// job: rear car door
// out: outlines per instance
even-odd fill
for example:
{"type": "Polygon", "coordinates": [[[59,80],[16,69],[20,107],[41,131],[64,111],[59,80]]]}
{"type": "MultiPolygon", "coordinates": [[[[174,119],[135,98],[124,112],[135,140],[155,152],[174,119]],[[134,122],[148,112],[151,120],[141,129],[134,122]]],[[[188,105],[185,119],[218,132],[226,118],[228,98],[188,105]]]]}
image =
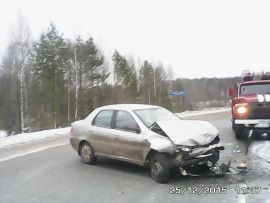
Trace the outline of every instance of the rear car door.
{"type": "Polygon", "coordinates": [[[143,161],[142,160],[142,138],[141,131],[137,123],[130,113],[126,111],[121,110],[117,111],[116,110],[114,121],[114,135],[115,139],[114,141],[115,145],[113,150],[115,155],[124,159],[127,159],[133,162],[143,161]]]}
{"type": "Polygon", "coordinates": [[[92,121],[91,125],[92,124],[90,132],[91,136],[90,137],[90,142],[94,150],[97,155],[112,155],[113,148],[112,144],[113,136],[112,128],[111,130],[112,120],[113,110],[101,110],[95,117],[92,121]]]}

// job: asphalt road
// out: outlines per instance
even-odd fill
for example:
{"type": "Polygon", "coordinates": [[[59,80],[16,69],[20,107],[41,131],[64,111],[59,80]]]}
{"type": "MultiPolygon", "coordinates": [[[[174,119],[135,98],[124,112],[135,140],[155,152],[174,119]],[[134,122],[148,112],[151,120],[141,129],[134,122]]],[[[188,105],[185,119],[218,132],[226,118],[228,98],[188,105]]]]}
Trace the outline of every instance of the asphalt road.
{"type": "MultiPolygon", "coordinates": [[[[100,159],[97,165],[86,165],[81,162],[75,151],[72,150],[70,145],[66,144],[4,161],[0,161],[0,203],[13,202],[47,202],[122,202],[188,202],[255,202],[269,202],[270,198],[270,166],[269,161],[257,157],[256,154],[250,153],[245,157],[245,142],[236,140],[231,129],[230,118],[229,113],[214,114],[201,116],[191,118],[196,119],[208,120],[212,123],[219,129],[222,143],[227,147],[222,153],[220,163],[231,160],[233,168],[237,166],[242,159],[248,162],[248,169],[246,173],[238,174],[230,174],[220,177],[213,176],[197,177],[177,177],[171,180],[170,184],[158,184],[152,180],[147,169],[134,165],[114,160],[100,159]],[[260,189],[259,194],[239,194],[239,191],[244,192],[252,192],[245,189],[248,187],[256,187],[260,189]],[[212,194],[189,194],[197,188],[202,188],[207,193],[209,193],[208,188],[215,188],[210,190],[212,194]],[[176,188],[187,189],[183,194],[169,194],[176,188]],[[221,188],[226,188],[222,190],[227,194],[220,194],[221,188]]],[[[10,148],[0,149],[0,153],[6,151],[6,157],[9,151],[13,153],[31,148],[30,145],[21,145],[10,148]]],[[[52,142],[67,142],[68,137],[58,140],[44,141],[44,146],[48,146],[52,142]]],[[[258,143],[270,141],[256,141],[250,146],[253,147],[258,143]]],[[[40,148],[43,142],[31,144],[40,148]]]]}

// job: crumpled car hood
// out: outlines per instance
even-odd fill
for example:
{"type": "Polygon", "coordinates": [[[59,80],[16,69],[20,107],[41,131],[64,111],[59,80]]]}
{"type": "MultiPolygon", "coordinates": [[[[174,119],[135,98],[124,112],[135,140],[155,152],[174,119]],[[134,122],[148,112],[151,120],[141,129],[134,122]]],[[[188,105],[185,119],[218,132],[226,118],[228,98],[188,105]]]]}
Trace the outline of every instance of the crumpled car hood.
{"type": "Polygon", "coordinates": [[[217,129],[210,123],[206,121],[186,120],[169,120],[167,121],[158,121],[156,122],[159,126],[170,139],[177,145],[195,146],[208,144],[214,140],[218,135],[219,133],[217,129]]]}

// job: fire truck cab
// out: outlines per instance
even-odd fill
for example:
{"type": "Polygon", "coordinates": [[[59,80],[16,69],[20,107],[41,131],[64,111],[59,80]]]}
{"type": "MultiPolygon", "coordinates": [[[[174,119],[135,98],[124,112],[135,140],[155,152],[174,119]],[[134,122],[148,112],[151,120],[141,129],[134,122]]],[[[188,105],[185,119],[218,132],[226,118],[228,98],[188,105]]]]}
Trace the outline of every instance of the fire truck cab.
{"type": "Polygon", "coordinates": [[[244,72],[243,78],[243,82],[240,83],[233,87],[229,89],[229,96],[231,97],[232,127],[235,132],[236,139],[246,138],[243,132],[246,129],[270,130],[270,72],[263,75],[260,80],[253,80],[253,76],[248,72],[244,72]]]}

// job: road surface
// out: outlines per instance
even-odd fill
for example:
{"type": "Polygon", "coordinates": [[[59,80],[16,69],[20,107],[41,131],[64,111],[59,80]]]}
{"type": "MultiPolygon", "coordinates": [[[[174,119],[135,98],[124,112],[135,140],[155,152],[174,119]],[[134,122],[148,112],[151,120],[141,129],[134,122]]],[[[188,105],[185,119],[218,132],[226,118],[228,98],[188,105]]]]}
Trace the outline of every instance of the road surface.
{"type": "MultiPolygon", "coordinates": [[[[167,202],[233,202],[266,202],[270,200],[270,165],[268,161],[261,158],[258,158],[256,154],[250,153],[246,157],[244,153],[245,149],[245,142],[236,140],[231,129],[230,116],[228,112],[215,114],[193,117],[190,119],[198,119],[207,120],[214,124],[219,130],[221,139],[226,148],[222,153],[220,163],[232,160],[232,166],[236,167],[242,159],[248,161],[248,169],[246,174],[232,174],[222,177],[177,177],[171,180],[170,184],[159,184],[153,181],[150,177],[148,169],[134,165],[114,160],[100,159],[97,165],[86,165],[82,163],[76,153],[68,143],[68,137],[53,139],[15,146],[8,148],[0,149],[0,183],[0,203],[21,202],[36,202],[40,203],[45,202],[111,202],[143,202],[147,203],[154,202],[158,202],[162,203],[167,202]],[[193,191],[197,188],[203,188],[204,193],[209,193],[206,188],[213,188],[210,194],[190,194],[191,189],[193,191]],[[253,191],[243,191],[248,187],[259,188],[258,194],[239,194],[245,192],[255,192],[253,191]],[[176,188],[186,189],[183,194],[169,194],[176,188]],[[225,194],[220,194],[220,188],[224,188],[225,194]],[[22,156],[16,157],[17,153],[22,156]]],[[[253,147],[258,143],[270,141],[256,141],[250,146],[253,147]]]]}

